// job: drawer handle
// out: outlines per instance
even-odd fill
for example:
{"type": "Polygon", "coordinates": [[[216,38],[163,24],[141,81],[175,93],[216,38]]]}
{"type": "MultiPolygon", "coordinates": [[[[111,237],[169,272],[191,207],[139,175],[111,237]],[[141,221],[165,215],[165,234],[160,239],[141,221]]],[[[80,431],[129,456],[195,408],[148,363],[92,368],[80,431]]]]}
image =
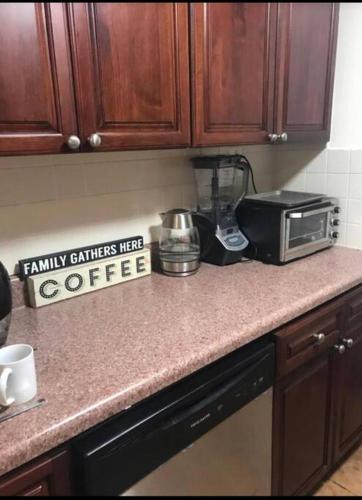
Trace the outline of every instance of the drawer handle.
{"type": "Polygon", "coordinates": [[[348,349],[351,349],[353,347],[354,341],[352,338],[347,338],[349,339],[344,338],[343,340],[342,338],[342,341],[348,349]]]}
{"type": "Polygon", "coordinates": [[[315,344],[320,345],[325,341],[326,335],[323,333],[315,333],[317,334],[313,334],[312,336],[315,342],[315,344]]]}

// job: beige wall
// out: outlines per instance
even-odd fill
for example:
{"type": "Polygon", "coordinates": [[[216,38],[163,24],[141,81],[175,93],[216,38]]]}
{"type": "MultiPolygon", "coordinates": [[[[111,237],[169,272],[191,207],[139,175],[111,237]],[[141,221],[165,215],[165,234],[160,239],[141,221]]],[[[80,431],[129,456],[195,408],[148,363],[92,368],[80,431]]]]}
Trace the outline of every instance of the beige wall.
{"type": "Polygon", "coordinates": [[[16,157],[0,158],[0,258],[12,274],[19,259],[139,234],[143,235],[146,242],[157,240],[160,221],[159,213],[170,208],[181,207],[192,208],[195,203],[195,186],[190,158],[194,155],[244,151],[255,166],[256,181],[260,190],[267,190],[272,185],[269,146],[259,147],[168,150],[16,157]]]}
{"type": "Polygon", "coordinates": [[[341,2],[340,6],[339,27],[337,47],[335,80],[333,106],[331,138],[330,147],[335,148],[346,148],[355,149],[362,148],[362,129],[361,125],[362,107],[362,61],[361,57],[362,51],[362,2],[350,3],[345,3],[341,2]]]}
{"type": "Polygon", "coordinates": [[[362,129],[361,125],[362,105],[362,28],[362,3],[341,3],[338,38],[332,115],[331,140],[326,149],[321,150],[287,145],[276,148],[274,159],[274,187],[324,193],[339,197],[342,209],[339,244],[362,249],[362,129]]]}

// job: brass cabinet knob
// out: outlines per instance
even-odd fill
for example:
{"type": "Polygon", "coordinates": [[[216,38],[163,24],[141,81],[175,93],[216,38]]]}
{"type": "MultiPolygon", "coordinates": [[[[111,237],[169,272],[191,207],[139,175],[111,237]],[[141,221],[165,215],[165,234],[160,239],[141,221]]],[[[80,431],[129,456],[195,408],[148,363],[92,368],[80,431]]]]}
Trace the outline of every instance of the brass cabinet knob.
{"type": "Polygon", "coordinates": [[[79,137],[75,135],[70,135],[67,141],[67,145],[71,150],[75,150],[79,149],[81,142],[79,137]]]}
{"type": "Polygon", "coordinates": [[[285,132],[284,132],[280,134],[271,133],[268,135],[269,141],[273,144],[277,143],[278,141],[281,142],[286,142],[288,139],[288,134],[285,132]]]}
{"type": "Polygon", "coordinates": [[[91,134],[88,138],[88,142],[92,148],[96,148],[100,146],[102,141],[100,135],[95,133],[93,134],[91,134]]]}
{"type": "Polygon", "coordinates": [[[345,345],[341,344],[336,344],[335,346],[334,344],[334,349],[340,354],[344,354],[346,350],[346,349],[345,345]]]}
{"type": "Polygon", "coordinates": [[[315,333],[317,334],[313,334],[313,339],[314,337],[315,344],[319,345],[323,343],[325,341],[326,335],[323,333],[315,333]]]}
{"type": "Polygon", "coordinates": [[[342,341],[347,348],[350,349],[353,347],[354,341],[352,338],[346,338],[342,339],[342,341]]]}
{"type": "Polygon", "coordinates": [[[272,133],[268,135],[269,140],[272,144],[276,143],[278,139],[278,135],[273,133],[272,133]]]}
{"type": "Polygon", "coordinates": [[[278,135],[278,139],[282,141],[283,142],[287,142],[288,138],[288,134],[285,132],[282,133],[278,135]]]}

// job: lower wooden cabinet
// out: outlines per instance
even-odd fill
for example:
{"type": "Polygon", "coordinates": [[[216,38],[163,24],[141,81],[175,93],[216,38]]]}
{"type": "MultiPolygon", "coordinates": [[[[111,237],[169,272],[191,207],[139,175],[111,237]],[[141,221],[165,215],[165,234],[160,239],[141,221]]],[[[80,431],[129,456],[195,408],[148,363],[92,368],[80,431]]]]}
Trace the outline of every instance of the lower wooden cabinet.
{"type": "Polygon", "coordinates": [[[70,471],[70,465],[69,452],[65,450],[43,458],[38,459],[22,467],[0,479],[0,496],[63,496],[71,494],[70,471]]]}
{"type": "Polygon", "coordinates": [[[345,340],[346,350],[343,356],[339,356],[335,364],[336,418],[334,446],[334,461],[336,462],[342,458],[355,444],[360,438],[362,434],[362,323],[358,326],[345,332],[345,340]]]}
{"type": "Polygon", "coordinates": [[[362,438],[362,314],[362,310],[359,306],[362,302],[362,286],[293,322],[275,333],[278,368],[288,366],[284,359],[289,359],[293,354],[293,348],[295,341],[308,347],[308,356],[304,355],[305,362],[301,364],[302,356],[294,370],[288,371],[276,368],[278,375],[274,390],[273,445],[273,477],[272,494],[285,496],[309,494],[333,468],[362,438]],[[319,339],[321,334],[325,334],[320,345],[311,353],[308,339],[319,339]],[[317,329],[330,324],[330,333],[317,329]],[[331,334],[336,341],[332,347],[327,339],[331,334]]]}
{"type": "Polygon", "coordinates": [[[331,375],[332,367],[331,357],[327,354],[298,370],[290,376],[285,378],[275,386],[274,397],[274,424],[273,435],[274,439],[273,462],[273,493],[277,495],[297,495],[309,492],[310,488],[324,477],[331,464],[331,419],[332,379],[331,375]]]}

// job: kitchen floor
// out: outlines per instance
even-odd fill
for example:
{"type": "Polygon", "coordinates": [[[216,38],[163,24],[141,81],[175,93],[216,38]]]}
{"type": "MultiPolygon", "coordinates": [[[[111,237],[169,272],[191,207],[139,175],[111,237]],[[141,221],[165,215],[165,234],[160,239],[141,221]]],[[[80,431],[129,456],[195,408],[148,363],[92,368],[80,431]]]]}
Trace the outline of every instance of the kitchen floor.
{"type": "Polygon", "coordinates": [[[315,494],[315,496],[362,496],[362,444],[320,488],[315,494]]]}

